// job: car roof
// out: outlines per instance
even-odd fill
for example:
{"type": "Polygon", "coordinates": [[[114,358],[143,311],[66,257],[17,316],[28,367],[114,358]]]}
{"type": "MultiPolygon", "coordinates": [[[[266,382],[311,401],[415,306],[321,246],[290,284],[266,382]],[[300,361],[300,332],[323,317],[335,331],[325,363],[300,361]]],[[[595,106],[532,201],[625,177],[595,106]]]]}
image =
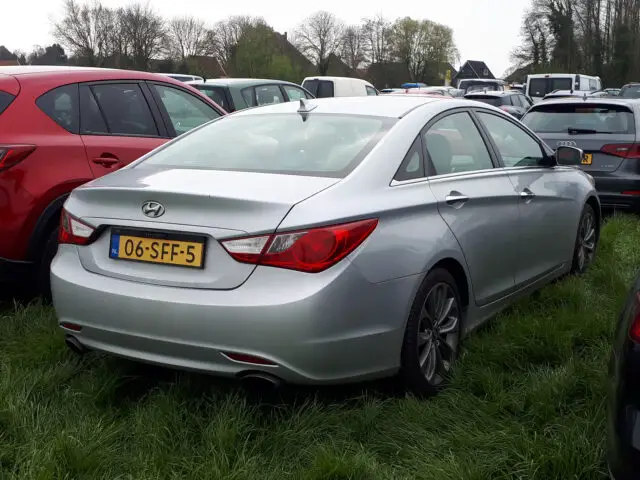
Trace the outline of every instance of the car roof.
{"type": "Polygon", "coordinates": [[[631,104],[636,105],[640,105],[640,99],[625,99],[614,97],[593,97],[587,96],[586,99],[583,97],[577,97],[569,97],[549,99],[539,103],[534,104],[531,108],[534,109],[539,106],[555,105],[560,104],[582,104],[586,103],[591,104],[604,104],[627,105],[631,104]]]}
{"type": "Polygon", "coordinates": [[[244,78],[219,78],[217,79],[207,79],[203,81],[198,80],[186,82],[191,85],[203,85],[226,86],[233,86],[242,87],[267,84],[285,84],[299,86],[297,84],[287,81],[275,79],[244,78]]]}
{"type": "Polygon", "coordinates": [[[7,66],[5,67],[0,67],[0,74],[11,76],[29,77],[33,76],[38,77],[46,76],[48,78],[61,78],[68,77],[70,81],[78,81],[80,76],[83,81],[98,80],[121,79],[146,80],[158,79],[159,76],[164,80],[175,82],[172,78],[153,73],[129,70],[91,67],[59,66],[7,66]]]}
{"type": "MultiPolygon", "coordinates": [[[[355,115],[395,118],[401,118],[418,107],[436,102],[456,102],[451,106],[474,106],[475,102],[441,96],[433,97],[422,95],[382,95],[380,96],[335,97],[305,100],[306,105],[310,108],[311,114],[322,114],[355,115]]],[[[300,102],[286,102],[241,110],[233,114],[233,116],[269,114],[294,113],[300,108],[300,102]]]]}

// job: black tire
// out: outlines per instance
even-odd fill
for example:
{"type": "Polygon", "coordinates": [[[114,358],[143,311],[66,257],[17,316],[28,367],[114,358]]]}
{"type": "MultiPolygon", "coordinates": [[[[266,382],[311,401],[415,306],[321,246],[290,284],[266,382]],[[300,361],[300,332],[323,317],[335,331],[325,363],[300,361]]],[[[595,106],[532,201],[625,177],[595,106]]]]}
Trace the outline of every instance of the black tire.
{"type": "Polygon", "coordinates": [[[51,301],[50,267],[53,259],[57,253],[58,243],[58,231],[56,227],[48,235],[42,246],[41,256],[38,262],[35,274],[36,274],[35,284],[38,292],[43,298],[47,302],[51,301]]]}
{"type": "Polygon", "coordinates": [[[599,228],[594,210],[589,204],[585,204],[578,226],[573,256],[572,261],[572,265],[570,273],[573,275],[579,275],[584,274],[594,259],[597,247],[599,232],[599,228]]]}
{"type": "Polygon", "coordinates": [[[402,346],[400,376],[405,386],[418,396],[425,397],[437,394],[444,384],[453,363],[458,355],[464,313],[457,284],[451,274],[446,269],[436,268],[427,274],[418,291],[409,315],[402,346]],[[448,316],[443,319],[447,322],[440,321],[440,328],[434,327],[432,317],[440,316],[432,303],[438,304],[439,292],[446,292],[447,304],[451,299],[450,313],[456,316],[455,326],[448,316]]]}

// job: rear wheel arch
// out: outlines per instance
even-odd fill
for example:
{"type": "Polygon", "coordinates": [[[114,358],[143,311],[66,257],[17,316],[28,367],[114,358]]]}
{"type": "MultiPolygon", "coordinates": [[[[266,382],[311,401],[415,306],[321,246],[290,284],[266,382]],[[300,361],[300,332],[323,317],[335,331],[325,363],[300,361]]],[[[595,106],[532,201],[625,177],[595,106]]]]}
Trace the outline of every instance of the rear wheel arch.
{"type": "Polygon", "coordinates": [[[447,270],[453,277],[457,285],[461,301],[463,307],[468,307],[470,300],[469,281],[466,272],[460,262],[453,258],[449,257],[441,260],[431,267],[429,271],[439,268],[447,270]]]}
{"type": "Polygon", "coordinates": [[[44,210],[38,219],[30,238],[27,253],[27,258],[31,261],[39,261],[41,257],[44,245],[49,239],[51,232],[57,228],[63,206],[70,193],[66,193],[53,200],[44,210]]]}

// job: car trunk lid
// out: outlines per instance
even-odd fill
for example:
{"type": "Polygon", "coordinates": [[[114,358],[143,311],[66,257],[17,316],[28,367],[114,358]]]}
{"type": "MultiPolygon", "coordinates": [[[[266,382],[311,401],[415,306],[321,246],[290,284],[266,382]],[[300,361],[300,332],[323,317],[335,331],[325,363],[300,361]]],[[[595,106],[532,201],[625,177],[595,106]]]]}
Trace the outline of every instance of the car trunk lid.
{"type": "Polygon", "coordinates": [[[161,285],[196,288],[231,289],[241,285],[256,267],[233,261],[217,240],[231,237],[273,232],[293,205],[335,184],[339,179],[333,178],[225,171],[164,168],[150,168],[139,166],[102,177],[74,191],[65,207],[71,214],[101,231],[98,239],[87,247],[79,247],[80,258],[84,268],[95,273],[125,279],[161,285]],[[168,259],[172,244],[177,245],[176,264],[147,263],[153,253],[158,254],[165,247],[168,259]],[[194,255],[202,258],[201,268],[197,268],[197,261],[188,267],[184,260],[189,256],[188,247],[198,248],[200,242],[204,242],[203,253],[194,255]],[[134,261],[112,258],[114,249],[118,251],[118,256],[132,256],[134,261]],[[163,212],[157,215],[159,204],[163,212]],[[142,255],[134,255],[136,248],[142,255]]]}

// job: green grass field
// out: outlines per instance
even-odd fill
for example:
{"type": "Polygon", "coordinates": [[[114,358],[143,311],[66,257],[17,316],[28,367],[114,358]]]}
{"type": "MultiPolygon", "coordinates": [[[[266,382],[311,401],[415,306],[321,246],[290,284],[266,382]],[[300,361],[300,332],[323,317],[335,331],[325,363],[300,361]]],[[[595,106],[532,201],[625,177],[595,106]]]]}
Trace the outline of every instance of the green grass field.
{"type": "Polygon", "coordinates": [[[210,377],[150,367],[96,354],[79,358],[67,350],[51,309],[36,304],[21,308],[6,302],[0,315],[0,479],[227,479],[461,479],[478,480],[493,479],[587,480],[604,477],[605,415],[605,383],[611,336],[619,310],[640,263],[640,222],[631,217],[614,217],[604,228],[597,261],[585,277],[567,279],[546,288],[538,295],[520,303],[468,339],[450,387],[435,399],[420,401],[388,388],[386,383],[345,388],[295,389],[295,395],[280,403],[261,402],[237,384],[210,377]]]}

